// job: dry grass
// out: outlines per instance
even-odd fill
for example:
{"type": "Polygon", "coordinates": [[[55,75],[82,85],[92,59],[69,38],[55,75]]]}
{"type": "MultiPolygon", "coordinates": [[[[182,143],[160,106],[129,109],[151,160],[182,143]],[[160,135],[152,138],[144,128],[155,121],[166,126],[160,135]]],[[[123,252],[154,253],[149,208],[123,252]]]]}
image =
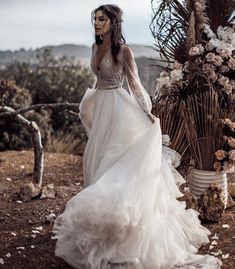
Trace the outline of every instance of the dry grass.
{"type": "Polygon", "coordinates": [[[52,134],[48,139],[46,146],[45,145],[45,150],[49,152],[59,153],[76,154],[81,154],[83,151],[85,144],[85,142],[83,138],[74,134],[64,134],[64,132],[59,132],[56,134],[52,134]]]}

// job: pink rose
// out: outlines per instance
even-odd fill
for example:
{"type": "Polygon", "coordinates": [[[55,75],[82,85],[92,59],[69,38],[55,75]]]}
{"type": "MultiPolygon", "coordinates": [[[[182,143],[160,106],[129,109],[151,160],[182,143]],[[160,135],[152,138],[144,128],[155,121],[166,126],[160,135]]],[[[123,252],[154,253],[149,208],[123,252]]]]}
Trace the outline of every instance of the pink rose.
{"type": "Polygon", "coordinates": [[[227,65],[222,65],[220,69],[221,74],[222,73],[225,73],[229,71],[229,69],[227,65]]]}
{"type": "Polygon", "coordinates": [[[227,156],[227,152],[223,150],[217,150],[215,153],[216,159],[218,160],[222,160],[227,156]]]}
{"type": "Polygon", "coordinates": [[[214,62],[216,54],[215,56],[215,53],[210,52],[210,54],[209,52],[206,56],[206,60],[209,62],[214,62]]]}
{"type": "Polygon", "coordinates": [[[219,84],[225,87],[225,86],[229,85],[229,78],[221,75],[220,76],[218,80],[219,84]]]}
{"type": "Polygon", "coordinates": [[[206,50],[209,51],[213,50],[214,46],[212,42],[209,41],[205,46],[206,50]]]}
{"type": "Polygon", "coordinates": [[[235,59],[231,57],[228,62],[228,67],[233,70],[235,70],[235,59]]]}
{"type": "Polygon", "coordinates": [[[228,136],[228,143],[231,147],[235,148],[235,139],[234,138],[230,136],[229,138],[228,136]]]}
{"type": "Polygon", "coordinates": [[[218,51],[217,49],[217,51],[220,55],[222,57],[226,59],[230,57],[232,55],[232,51],[228,49],[221,49],[218,51]]]}
{"type": "Polygon", "coordinates": [[[233,132],[235,128],[235,122],[232,122],[229,118],[225,118],[223,121],[223,124],[228,126],[233,132]]]}
{"type": "Polygon", "coordinates": [[[196,46],[190,48],[189,53],[190,56],[193,56],[200,55],[204,52],[204,48],[201,44],[197,44],[196,46]]]}
{"type": "Polygon", "coordinates": [[[214,59],[213,63],[217,66],[221,66],[223,62],[223,58],[221,56],[217,55],[214,57],[214,59]]]}
{"type": "Polygon", "coordinates": [[[218,76],[215,71],[211,69],[212,70],[208,70],[206,73],[209,79],[213,82],[215,82],[218,78],[218,76]]]}
{"type": "Polygon", "coordinates": [[[220,162],[215,162],[213,166],[216,171],[218,172],[222,170],[222,167],[220,162]]]}
{"type": "Polygon", "coordinates": [[[232,85],[228,84],[227,85],[226,84],[222,90],[227,94],[231,94],[233,89],[232,85]]]}

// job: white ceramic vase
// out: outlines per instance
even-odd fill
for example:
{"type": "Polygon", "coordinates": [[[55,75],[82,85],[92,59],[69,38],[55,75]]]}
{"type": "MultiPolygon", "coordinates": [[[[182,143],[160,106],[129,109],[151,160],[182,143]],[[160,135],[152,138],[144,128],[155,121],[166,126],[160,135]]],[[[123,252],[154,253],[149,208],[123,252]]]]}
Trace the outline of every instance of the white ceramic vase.
{"type": "Polygon", "coordinates": [[[225,205],[226,207],[227,203],[228,196],[227,183],[227,176],[225,172],[223,171],[219,172],[213,171],[208,171],[196,169],[193,169],[192,172],[190,186],[190,191],[198,197],[208,188],[211,183],[217,183],[222,189],[223,197],[225,205]]]}

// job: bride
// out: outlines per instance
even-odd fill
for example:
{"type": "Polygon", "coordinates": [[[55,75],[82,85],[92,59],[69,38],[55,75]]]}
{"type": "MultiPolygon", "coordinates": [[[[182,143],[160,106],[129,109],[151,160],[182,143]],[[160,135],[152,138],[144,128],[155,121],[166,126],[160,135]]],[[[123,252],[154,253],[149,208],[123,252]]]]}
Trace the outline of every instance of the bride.
{"type": "Polygon", "coordinates": [[[56,241],[55,255],[62,258],[74,268],[87,269],[126,268],[137,269],[197,268],[215,269],[220,267],[221,263],[219,259],[209,255],[197,255],[198,247],[209,242],[208,236],[211,232],[202,226],[198,217],[199,213],[192,209],[185,209],[185,202],[180,202],[176,198],[182,196],[178,186],[185,181],[173,167],[168,152],[162,148],[162,137],[159,119],[151,113],[152,105],[150,97],[140,81],[132,49],[126,44],[122,32],[122,11],[117,5],[102,5],[93,11],[92,15],[95,29],[95,42],[92,47],[91,67],[97,78],[96,84],[92,89],[88,88],[81,101],[79,115],[88,137],[83,157],[84,189],[69,200],[66,205],[64,212],[57,217],[54,223],[53,231],[56,241]],[[124,78],[128,79],[128,90],[123,87],[124,78]]]}

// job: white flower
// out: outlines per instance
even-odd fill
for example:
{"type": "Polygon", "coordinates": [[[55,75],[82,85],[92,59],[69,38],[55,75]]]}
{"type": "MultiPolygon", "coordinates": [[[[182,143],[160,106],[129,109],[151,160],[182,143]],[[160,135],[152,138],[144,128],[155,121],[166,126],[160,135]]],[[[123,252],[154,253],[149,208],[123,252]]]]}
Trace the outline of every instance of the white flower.
{"type": "Polygon", "coordinates": [[[217,35],[219,38],[220,39],[231,44],[234,44],[235,37],[235,33],[233,28],[231,27],[225,27],[219,26],[217,30],[217,35]]]}
{"type": "Polygon", "coordinates": [[[221,57],[225,58],[229,58],[232,54],[232,50],[226,47],[223,47],[221,46],[216,48],[217,53],[219,53],[221,57]]]}
{"type": "Polygon", "coordinates": [[[229,78],[221,75],[220,76],[218,80],[219,84],[225,87],[229,84],[229,78]]]}
{"type": "Polygon", "coordinates": [[[175,154],[174,157],[175,157],[172,161],[172,166],[176,168],[177,167],[180,165],[181,161],[181,155],[177,152],[175,150],[175,154]]]}
{"type": "Polygon", "coordinates": [[[232,44],[226,42],[222,40],[215,38],[214,38],[209,41],[213,44],[214,48],[216,48],[216,52],[219,53],[223,50],[225,50],[232,51],[233,49],[233,48],[232,44]]]}
{"type": "Polygon", "coordinates": [[[228,67],[233,70],[235,70],[235,59],[231,57],[230,58],[228,62],[228,67]]]}
{"type": "Polygon", "coordinates": [[[168,72],[164,71],[163,70],[160,74],[160,77],[165,77],[169,76],[168,72]]]}
{"type": "Polygon", "coordinates": [[[224,162],[223,169],[226,173],[233,173],[235,171],[234,166],[235,165],[228,162],[224,162]]]}
{"type": "Polygon", "coordinates": [[[171,86],[170,77],[168,76],[164,77],[161,77],[157,79],[156,78],[157,84],[157,89],[161,90],[163,88],[167,88],[171,86]]]}
{"type": "Polygon", "coordinates": [[[211,29],[209,25],[205,24],[204,27],[204,31],[206,34],[208,38],[214,38],[217,36],[215,34],[211,29]]]}
{"type": "Polygon", "coordinates": [[[177,61],[175,61],[174,64],[174,69],[182,69],[183,67],[184,66],[177,61]]]}
{"type": "Polygon", "coordinates": [[[222,259],[226,259],[229,258],[229,253],[227,254],[222,254],[222,259]]]}
{"type": "Polygon", "coordinates": [[[198,44],[195,46],[190,48],[189,53],[190,57],[191,56],[201,55],[204,51],[205,50],[203,46],[201,45],[203,44],[198,44]]]}
{"type": "Polygon", "coordinates": [[[172,83],[177,82],[183,79],[183,76],[182,69],[175,69],[173,70],[172,70],[170,74],[171,80],[172,83]]]}
{"type": "Polygon", "coordinates": [[[227,153],[229,154],[229,159],[235,161],[235,150],[231,150],[227,153]]]}
{"type": "Polygon", "coordinates": [[[168,146],[171,144],[169,135],[167,134],[163,134],[162,137],[162,144],[168,146]]]}

